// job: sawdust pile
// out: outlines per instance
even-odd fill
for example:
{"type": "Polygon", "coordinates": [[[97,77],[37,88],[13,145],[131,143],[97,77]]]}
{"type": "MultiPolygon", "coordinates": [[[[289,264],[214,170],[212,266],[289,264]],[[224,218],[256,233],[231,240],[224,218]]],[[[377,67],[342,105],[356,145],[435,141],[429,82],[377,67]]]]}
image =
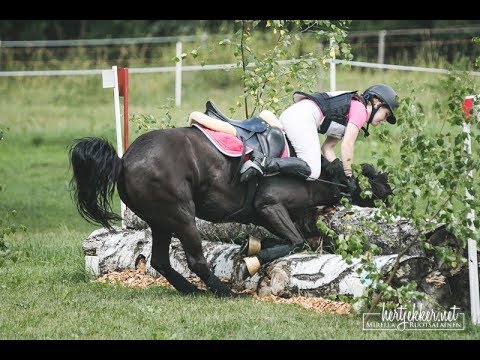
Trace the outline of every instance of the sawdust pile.
{"type": "Polygon", "coordinates": [[[271,295],[260,297],[254,295],[254,299],[261,301],[280,303],[289,304],[296,304],[301,306],[306,309],[311,310],[318,313],[335,313],[345,315],[351,314],[352,305],[348,303],[337,301],[335,301],[319,297],[314,297],[296,296],[289,298],[282,298],[277,296],[271,295]]]}
{"type": "MultiPolygon", "coordinates": [[[[345,315],[350,314],[351,309],[351,305],[345,302],[335,301],[323,298],[315,297],[296,296],[286,299],[272,295],[259,297],[254,290],[244,290],[238,293],[251,295],[254,300],[259,301],[299,305],[306,309],[319,313],[335,313],[345,315]]],[[[150,286],[165,286],[170,288],[174,287],[163,277],[154,277],[145,273],[145,264],[141,262],[136,270],[129,270],[121,272],[112,272],[99,277],[96,281],[103,283],[114,285],[118,285],[133,288],[140,288],[144,289],[150,286]]],[[[200,278],[196,277],[189,277],[188,280],[201,289],[206,290],[206,286],[200,278]]],[[[228,281],[223,281],[228,284],[228,281]]]]}

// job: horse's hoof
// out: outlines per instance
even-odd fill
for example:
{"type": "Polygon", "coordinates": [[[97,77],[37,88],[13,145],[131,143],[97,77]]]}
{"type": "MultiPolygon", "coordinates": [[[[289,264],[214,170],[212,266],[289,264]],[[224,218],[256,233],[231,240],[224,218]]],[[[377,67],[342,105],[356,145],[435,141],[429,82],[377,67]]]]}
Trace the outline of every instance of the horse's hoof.
{"type": "Polygon", "coordinates": [[[261,266],[259,259],[255,256],[250,256],[252,257],[246,257],[243,259],[247,269],[249,276],[253,276],[254,275],[257,273],[261,266]]]}
{"type": "Polygon", "coordinates": [[[257,273],[261,266],[260,262],[256,256],[251,256],[253,257],[245,257],[237,266],[235,272],[235,278],[238,280],[244,281],[251,277],[257,273]]]}
{"type": "Polygon", "coordinates": [[[253,236],[249,235],[249,236],[242,245],[240,249],[240,254],[247,256],[251,256],[255,255],[259,253],[261,249],[261,241],[253,236]]]}

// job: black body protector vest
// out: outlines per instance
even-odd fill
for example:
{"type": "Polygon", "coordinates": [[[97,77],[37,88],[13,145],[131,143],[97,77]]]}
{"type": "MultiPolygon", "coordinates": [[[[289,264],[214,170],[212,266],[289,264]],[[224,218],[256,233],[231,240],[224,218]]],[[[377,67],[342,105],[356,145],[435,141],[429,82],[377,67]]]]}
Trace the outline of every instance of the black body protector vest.
{"type": "Polygon", "coordinates": [[[315,102],[319,107],[325,117],[320,127],[319,133],[338,138],[342,138],[344,135],[347,122],[347,116],[349,112],[352,98],[362,102],[365,106],[365,100],[355,91],[324,92],[311,94],[296,91],[293,95],[294,103],[306,98],[307,98],[315,102]]]}

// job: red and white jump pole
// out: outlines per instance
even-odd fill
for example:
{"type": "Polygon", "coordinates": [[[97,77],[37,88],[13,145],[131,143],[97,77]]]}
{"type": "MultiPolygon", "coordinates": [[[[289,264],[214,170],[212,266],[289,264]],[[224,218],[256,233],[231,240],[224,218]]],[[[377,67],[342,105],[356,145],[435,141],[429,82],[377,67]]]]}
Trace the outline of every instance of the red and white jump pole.
{"type": "MultiPolygon", "coordinates": [[[[471,311],[471,318],[474,325],[480,325],[480,311],[479,288],[478,266],[477,251],[477,242],[473,239],[467,239],[468,247],[469,279],[471,311]]],[[[470,132],[471,124],[475,116],[479,122],[480,120],[480,112],[477,105],[475,104],[480,97],[473,95],[465,98],[462,104],[462,108],[465,114],[466,119],[463,124],[463,130],[467,136],[464,143],[468,156],[471,156],[471,139],[470,132]]],[[[471,209],[468,217],[472,222],[470,226],[471,230],[476,231],[473,222],[475,218],[475,210],[471,209]]],[[[466,192],[466,197],[470,199],[473,197],[467,189],[466,192]]],[[[466,176],[474,177],[471,169],[466,176]]]]}
{"type": "MultiPolygon", "coordinates": [[[[117,66],[112,66],[112,70],[102,70],[102,76],[103,88],[113,88],[114,102],[114,109],[116,129],[117,152],[119,157],[121,158],[128,146],[128,90],[129,86],[128,81],[128,68],[117,68],[117,66]],[[123,96],[124,113],[123,111],[123,142],[122,139],[122,127],[120,115],[120,96],[123,96]]],[[[124,203],[121,200],[121,217],[123,218],[126,207],[124,203]]],[[[122,219],[122,227],[125,228],[124,222],[122,219]]]]}

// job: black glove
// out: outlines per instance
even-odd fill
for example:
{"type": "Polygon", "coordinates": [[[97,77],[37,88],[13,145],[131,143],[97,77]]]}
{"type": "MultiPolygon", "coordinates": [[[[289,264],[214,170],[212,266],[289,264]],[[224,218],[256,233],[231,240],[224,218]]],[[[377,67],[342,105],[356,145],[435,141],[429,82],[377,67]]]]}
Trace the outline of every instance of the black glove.
{"type": "Polygon", "coordinates": [[[332,178],[336,178],[344,174],[343,165],[342,161],[337,158],[331,162],[325,161],[325,168],[326,174],[332,178]]]}
{"type": "Polygon", "coordinates": [[[344,184],[345,186],[346,184],[346,188],[343,188],[342,193],[351,203],[353,195],[357,189],[358,187],[354,178],[352,177],[354,176],[347,176],[345,181],[344,184]]]}
{"type": "Polygon", "coordinates": [[[346,197],[350,203],[352,200],[353,195],[357,189],[357,184],[352,176],[345,176],[343,181],[342,182],[343,185],[340,191],[340,195],[346,197]]]}

